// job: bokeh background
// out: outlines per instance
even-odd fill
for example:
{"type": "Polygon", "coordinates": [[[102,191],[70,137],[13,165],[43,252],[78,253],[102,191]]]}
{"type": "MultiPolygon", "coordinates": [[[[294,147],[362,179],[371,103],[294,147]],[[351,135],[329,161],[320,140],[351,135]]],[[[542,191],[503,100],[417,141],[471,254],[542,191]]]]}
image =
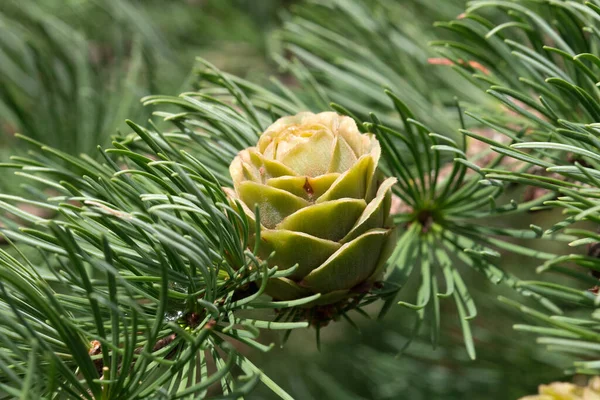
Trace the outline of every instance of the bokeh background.
{"type": "MultiPolygon", "coordinates": [[[[290,50],[281,46],[281,37],[288,34],[288,41],[302,40],[284,27],[308,1],[300,0],[1,0],[0,5],[0,162],[10,162],[9,156],[25,156],[14,136],[18,132],[74,155],[86,152],[95,158],[97,145],[109,145],[111,135],[125,128],[125,118],[141,122],[151,117],[152,109],[142,107],[138,99],[147,94],[175,94],[196,88],[195,57],[201,57],[225,71],[245,78],[259,85],[274,85],[268,78],[276,76],[293,90],[299,90],[294,79],[274,59],[291,59],[290,50]]],[[[262,339],[276,344],[271,353],[255,355],[259,368],[298,399],[513,399],[535,392],[538,384],[563,379],[563,371],[569,362],[568,357],[554,355],[535,343],[533,337],[513,330],[513,324],[526,322],[523,316],[499,303],[496,296],[516,296],[510,290],[492,285],[482,276],[464,271],[480,312],[472,324],[477,350],[477,361],[470,361],[464,348],[458,317],[450,304],[443,308],[442,336],[437,348],[432,348],[427,335],[418,335],[407,350],[403,350],[410,336],[414,320],[414,311],[397,307],[381,321],[375,319],[377,304],[368,316],[355,314],[354,325],[344,320],[330,325],[321,331],[321,350],[317,349],[314,330],[294,331],[282,348],[283,337],[273,334],[262,339]]],[[[463,10],[464,0],[397,0],[392,21],[408,36],[392,39],[406,42],[405,53],[395,54],[398,60],[417,60],[425,65],[434,54],[426,45],[439,34],[433,26],[434,21],[454,18],[463,10]]],[[[427,68],[402,69],[397,70],[429,99],[459,94],[473,101],[480,93],[469,93],[469,87],[440,86],[439,75],[433,76],[427,68]]],[[[536,264],[521,256],[505,255],[502,267],[524,279],[534,278],[536,264]]],[[[546,225],[556,216],[548,212],[531,213],[529,220],[503,221],[510,226],[546,225]]],[[[19,179],[7,170],[0,170],[0,191],[14,193],[20,191],[19,179]]],[[[260,387],[252,398],[273,398],[274,394],[260,387]]],[[[408,299],[414,298],[409,280],[404,296],[408,299]]],[[[531,240],[527,245],[534,248],[544,245],[531,240]]],[[[345,17],[333,14],[332,19],[345,17]]]]}

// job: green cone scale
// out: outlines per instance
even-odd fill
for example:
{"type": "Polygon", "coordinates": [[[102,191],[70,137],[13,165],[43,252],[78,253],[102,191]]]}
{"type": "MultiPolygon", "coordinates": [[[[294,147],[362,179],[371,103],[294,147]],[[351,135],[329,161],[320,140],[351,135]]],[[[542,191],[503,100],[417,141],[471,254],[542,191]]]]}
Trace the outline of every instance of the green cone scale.
{"type": "Polygon", "coordinates": [[[271,278],[266,292],[277,300],[291,300],[319,293],[323,294],[314,304],[324,305],[339,302],[370,286],[382,276],[392,232],[389,214],[391,202],[391,190],[396,178],[383,179],[377,169],[380,153],[379,143],[373,135],[360,133],[353,119],[330,112],[315,114],[309,112],[279,119],[262,134],[256,146],[241,151],[229,166],[235,190],[227,189],[231,200],[238,200],[251,221],[257,222],[253,211],[258,207],[260,214],[261,233],[258,257],[268,259],[269,265],[284,269],[299,265],[293,274],[285,278],[271,278]]]}

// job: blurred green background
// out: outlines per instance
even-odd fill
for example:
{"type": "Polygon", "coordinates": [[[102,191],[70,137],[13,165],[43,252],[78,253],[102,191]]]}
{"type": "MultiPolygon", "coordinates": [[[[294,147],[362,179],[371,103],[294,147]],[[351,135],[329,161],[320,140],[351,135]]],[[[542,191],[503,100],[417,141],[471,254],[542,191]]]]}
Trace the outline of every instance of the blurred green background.
{"type": "MultiPolygon", "coordinates": [[[[266,80],[274,67],[268,60],[270,32],[277,26],[277,13],[291,4],[283,0],[243,0],[223,1],[217,0],[129,1],[113,0],[21,1],[7,0],[0,2],[0,161],[20,151],[13,135],[18,132],[72,154],[86,153],[95,155],[96,145],[106,145],[117,131],[125,128],[124,119],[142,121],[150,116],[151,109],[141,107],[139,100],[142,96],[160,93],[176,94],[193,88],[194,78],[192,70],[197,56],[208,59],[216,66],[234,74],[260,82],[266,80]]],[[[14,191],[14,181],[9,175],[0,178],[0,189],[14,191]]]]}
{"type": "MultiPolygon", "coordinates": [[[[72,154],[95,154],[96,145],[109,145],[111,136],[124,127],[125,118],[141,121],[150,117],[151,110],[140,106],[139,98],[148,94],[174,94],[195,88],[193,68],[197,55],[227,72],[241,76],[256,83],[267,85],[271,74],[294,86],[293,78],[282,73],[270,55],[289,56],[278,48],[273,35],[302,0],[122,0],[2,0],[0,4],[0,162],[8,162],[10,155],[24,156],[13,134],[19,132],[72,154]]],[[[535,392],[538,384],[561,379],[568,359],[545,352],[530,336],[513,331],[512,324],[522,322],[524,317],[500,305],[496,299],[499,294],[515,296],[505,288],[495,287],[474,271],[467,282],[479,308],[479,314],[472,324],[479,358],[473,362],[469,361],[462,342],[458,318],[450,304],[443,310],[442,339],[437,349],[432,349],[427,337],[420,335],[402,356],[396,357],[410,336],[414,317],[411,310],[397,308],[381,322],[356,314],[357,330],[345,321],[332,324],[321,332],[321,351],[317,350],[313,330],[295,331],[282,349],[278,346],[282,338],[274,334],[262,339],[277,345],[269,354],[254,355],[266,373],[298,399],[513,399],[535,392]]],[[[435,34],[432,24],[435,19],[454,18],[464,5],[462,0],[397,0],[394,18],[397,25],[409,24],[412,37],[430,38],[435,34]]],[[[505,268],[524,279],[535,275],[530,260],[512,255],[504,258],[505,268]]],[[[6,170],[1,170],[0,192],[19,191],[17,179],[6,170]]],[[[425,77],[416,85],[423,93],[439,91],[438,83],[425,77]]],[[[531,215],[531,221],[511,221],[525,226],[554,216],[543,212],[531,215]]],[[[275,398],[266,388],[259,388],[253,398],[275,398]]],[[[413,298],[409,288],[403,296],[413,298]]],[[[528,246],[541,246],[533,240],[528,246]]]]}

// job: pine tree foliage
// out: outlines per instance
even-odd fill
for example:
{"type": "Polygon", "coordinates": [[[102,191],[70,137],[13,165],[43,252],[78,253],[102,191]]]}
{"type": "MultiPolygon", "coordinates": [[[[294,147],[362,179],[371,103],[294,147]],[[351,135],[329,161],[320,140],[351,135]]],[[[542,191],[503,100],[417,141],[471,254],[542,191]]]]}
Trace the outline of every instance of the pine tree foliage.
{"type": "MultiPolygon", "coordinates": [[[[546,261],[554,259],[554,254],[530,249],[511,242],[511,238],[532,239],[569,240],[569,235],[544,234],[537,225],[524,230],[502,228],[500,224],[489,223],[541,206],[552,195],[521,202],[512,199],[506,204],[507,188],[491,180],[481,182],[485,169],[495,169],[506,175],[528,172],[530,165],[509,163],[505,153],[493,158],[486,154],[489,150],[467,150],[475,142],[454,137],[454,130],[460,123],[465,130],[465,117],[459,104],[448,96],[417,89],[426,83],[421,70],[428,61],[428,53],[410,53],[408,43],[415,49],[426,34],[417,35],[407,26],[394,23],[394,17],[411,11],[410,4],[399,8],[387,1],[329,1],[309,4],[295,9],[296,13],[280,35],[286,49],[302,62],[281,63],[293,71],[320,106],[333,99],[340,100],[331,107],[364,123],[365,130],[376,133],[383,145],[388,174],[396,176],[399,181],[395,193],[403,204],[395,219],[398,224],[409,227],[400,237],[396,252],[389,261],[396,266],[386,283],[397,288],[404,286],[415,265],[422,279],[416,302],[400,302],[417,311],[415,334],[426,319],[431,323],[431,336],[435,343],[440,322],[439,300],[450,296],[457,304],[468,351],[474,358],[474,351],[468,320],[476,316],[476,308],[460,275],[461,264],[483,272],[494,282],[505,282],[523,293],[537,298],[546,307],[556,313],[561,311],[539,291],[534,292],[516,277],[497,268],[500,251],[508,251],[546,261]],[[356,96],[364,96],[359,104],[355,103],[356,96]],[[450,167],[446,164],[449,158],[453,160],[450,167]],[[440,290],[444,281],[447,291],[440,290]],[[453,129],[448,121],[456,121],[453,129]],[[419,117],[412,114],[415,109],[419,117]]],[[[461,94],[454,86],[465,86],[465,81],[448,74],[448,67],[435,69],[439,78],[430,85],[443,87],[450,92],[461,94]]],[[[469,72],[487,73],[486,64],[461,61],[456,58],[444,58],[450,65],[453,61],[469,72]]],[[[491,105],[490,115],[506,118],[508,113],[491,105]]],[[[447,15],[457,9],[446,3],[439,12],[447,15]]],[[[480,97],[469,92],[465,97],[469,104],[480,97]]],[[[488,128],[484,121],[475,120],[474,125],[488,128]]],[[[392,296],[384,307],[384,312],[394,300],[392,296]]]]}
{"type": "MultiPolygon", "coordinates": [[[[143,6],[120,0],[68,2],[50,0],[44,2],[6,0],[0,5],[0,74],[2,81],[0,96],[0,145],[0,159],[4,160],[18,151],[13,135],[18,132],[74,155],[82,153],[95,154],[95,145],[106,144],[117,129],[126,129],[125,118],[139,120],[147,117],[151,110],[138,107],[139,98],[150,93],[176,93],[188,84],[187,79],[196,55],[201,52],[212,57],[209,45],[216,41],[221,48],[231,40],[237,48],[221,49],[222,56],[216,60],[230,70],[251,72],[266,69],[263,55],[268,28],[274,21],[274,11],[280,0],[262,1],[260,7],[253,7],[245,0],[230,2],[213,1],[192,6],[199,12],[189,13],[191,4],[173,3],[165,14],[162,2],[145,1],[143,6]],[[238,36],[213,22],[226,17],[236,21],[238,36]],[[248,62],[258,66],[254,68],[239,67],[248,62]],[[183,35],[193,36],[184,41],[178,39],[183,35]],[[170,23],[173,18],[178,20],[177,24],[170,23]]],[[[11,190],[15,180],[5,179],[0,184],[2,191],[11,190]]]]}
{"type": "MultiPolygon", "coordinates": [[[[588,245],[591,253],[586,256],[580,252],[560,257],[492,240],[504,249],[542,259],[539,271],[554,270],[579,279],[591,287],[597,283],[597,279],[569,266],[573,264],[592,270],[598,269],[594,251],[598,236],[595,232],[580,228],[562,229],[582,220],[597,222],[596,207],[598,148],[594,123],[597,119],[597,81],[594,71],[597,67],[598,5],[594,2],[556,1],[472,1],[458,20],[435,24],[444,30],[440,35],[456,39],[433,41],[429,44],[438,49],[446,63],[468,80],[491,95],[501,107],[466,104],[476,112],[467,113],[476,129],[461,130],[469,142],[480,141],[500,156],[489,165],[468,165],[480,175],[479,185],[506,189],[515,184],[539,187],[544,194],[523,205],[512,201],[502,212],[514,207],[515,212],[562,207],[567,208],[565,220],[549,227],[532,226],[529,234],[513,232],[508,236],[548,238],[562,231],[561,240],[570,240],[573,247],[588,245]],[[521,165],[505,167],[502,156],[520,161],[521,165]],[[507,138],[500,141],[490,138],[490,131],[498,132],[507,138]]],[[[313,71],[331,97],[342,99],[350,97],[347,92],[340,96],[340,87],[351,88],[352,93],[370,93],[360,79],[344,79],[344,63],[350,60],[358,65],[372,65],[385,58],[343,53],[363,48],[359,44],[372,38],[366,29],[353,36],[348,27],[342,38],[353,37],[353,43],[343,42],[340,35],[315,33],[318,28],[335,30],[336,22],[326,21],[314,11],[309,22],[305,20],[289,25],[283,37],[292,43],[287,47],[313,71]],[[315,59],[315,54],[326,59],[315,59]]],[[[594,320],[556,316],[551,318],[518,302],[505,300],[526,312],[555,326],[549,330],[521,325],[517,328],[549,335],[539,340],[552,348],[574,353],[579,345],[581,354],[593,359],[590,349],[597,337],[594,320]]],[[[592,292],[544,281],[529,281],[514,284],[521,289],[575,305],[567,308],[597,307],[597,296],[592,292]]],[[[386,2],[327,2],[329,8],[348,12],[375,6],[385,8],[386,2]]],[[[597,373],[594,361],[577,363],[576,372],[597,373]]],[[[337,108],[363,116],[362,110],[350,101],[341,101],[348,108],[337,108]]],[[[459,153],[461,147],[457,141],[441,148],[459,153]]],[[[492,232],[479,231],[477,237],[487,239],[492,232]]],[[[413,96],[407,95],[401,98],[412,107],[413,96]]],[[[389,39],[379,41],[379,47],[391,46],[389,39]]],[[[429,115],[421,120],[435,124],[435,118],[429,115]]],[[[379,86],[390,87],[389,82],[381,81],[379,86]]],[[[378,106],[371,106],[371,110],[380,110],[378,106]]],[[[441,149],[437,142],[432,148],[441,149]]],[[[408,171],[404,166],[397,171],[408,171]]]]}
{"type": "MultiPolygon", "coordinates": [[[[281,398],[291,397],[251,362],[241,344],[262,352],[271,349],[257,338],[264,329],[289,331],[307,326],[293,310],[315,298],[279,303],[261,295],[269,277],[292,273],[271,268],[247,246],[252,224],[227,201],[221,187],[231,185],[227,166],[238,151],[255,143],[259,134],[278,117],[306,110],[320,111],[330,108],[353,117],[364,132],[374,133],[381,143],[384,173],[396,177],[394,220],[398,225],[398,239],[384,283],[359,300],[356,311],[382,299],[381,317],[396,303],[414,311],[415,321],[407,341],[394,339],[393,352],[405,352],[416,334],[427,327],[432,343],[444,342],[441,327],[446,302],[453,302],[469,358],[476,357],[471,322],[478,313],[469,283],[472,270],[522,295],[503,300],[544,325],[517,325],[518,329],[540,335],[538,341],[551,349],[580,356],[572,371],[598,374],[600,343],[596,292],[585,290],[599,281],[586,272],[600,270],[596,254],[600,237],[594,228],[600,220],[597,122],[600,111],[597,82],[600,3],[556,0],[473,1],[457,21],[439,23],[444,40],[430,43],[441,52],[444,65],[427,69],[435,74],[423,79],[423,69],[431,55],[422,49],[423,36],[394,21],[399,9],[386,0],[331,0],[298,7],[278,39],[294,60],[279,59],[300,85],[292,89],[275,79],[269,89],[222,72],[200,60],[198,91],[175,96],[150,96],[143,99],[168,126],[161,130],[151,121],[144,127],[129,121],[130,133],[116,138],[109,149],[98,148],[99,157],[74,155],[46,145],[47,138],[20,136],[33,150],[2,165],[32,182],[28,198],[0,194],[0,208],[12,217],[1,217],[3,236],[16,246],[0,254],[0,344],[0,398],[236,398],[246,395],[260,382],[281,398]],[[553,271],[582,281],[580,287],[546,280],[525,281],[500,267],[501,255],[511,253],[537,260],[540,272],[553,271]],[[518,229],[502,225],[505,218],[548,209],[562,209],[565,217],[556,224],[518,229]],[[559,255],[518,244],[523,238],[569,244],[576,249],[588,245],[591,253],[559,255]],[[527,199],[515,199],[517,186],[543,188],[527,199]],[[48,211],[54,218],[46,219],[18,208],[23,203],[48,211]],[[416,287],[416,298],[407,298],[403,291],[416,287]],[[441,88],[439,92],[429,91],[426,80],[441,88]],[[538,302],[526,302],[522,294],[538,302]]],[[[313,376],[331,395],[351,397],[326,373],[313,376]]],[[[366,346],[360,349],[392,372],[390,356],[366,346]]],[[[428,368],[413,352],[407,367],[428,368]]],[[[353,325],[352,315],[343,310],[342,316],[353,325]]],[[[450,1],[446,13],[458,14],[450,1]]]]}
{"type": "MultiPolygon", "coordinates": [[[[31,393],[41,397],[61,392],[66,398],[144,398],[161,394],[175,398],[196,398],[209,390],[227,397],[240,397],[261,380],[283,398],[289,397],[234,348],[235,341],[265,352],[270,347],[256,341],[260,329],[290,329],[307,326],[306,322],[278,321],[288,308],[313,300],[316,296],[291,302],[270,302],[260,297],[269,277],[284,276],[294,271],[270,269],[247,249],[250,224],[229,205],[209,161],[199,162],[202,152],[193,148],[210,149],[202,131],[176,130],[165,133],[130,123],[133,133],[102,152],[102,164],[87,156],[77,158],[24,137],[37,150],[28,157],[20,157],[4,167],[21,169],[22,175],[46,186],[53,196],[43,203],[3,194],[0,207],[27,222],[27,227],[2,231],[9,240],[32,246],[42,253],[46,267],[3,252],[0,286],[3,315],[1,334],[3,376],[0,387],[6,398],[31,393]],[[25,212],[12,205],[18,201],[53,210],[60,218],[47,220],[25,212]],[[254,311],[265,308],[278,310],[278,317],[254,311]]],[[[257,121],[245,118],[226,104],[195,100],[198,120],[221,135],[231,131],[239,145],[255,140],[260,128],[257,121]],[[203,107],[211,111],[201,117],[203,107]]]]}
{"type": "MultiPolygon", "coordinates": [[[[589,287],[597,285],[596,271],[600,268],[596,250],[599,237],[596,230],[600,215],[597,199],[599,192],[598,168],[600,164],[597,126],[599,99],[597,71],[600,64],[598,57],[600,6],[597,2],[557,1],[475,1],[470,3],[462,19],[438,25],[457,34],[458,40],[433,42],[445,56],[454,61],[454,67],[483,88],[511,112],[511,118],[497,118],[485,115],[474,116],[477,120],[512,140],[510,145],[495,142],[469,131],[462,131],[465,135],[484,141],[496,152],[527,163],[529,169],[517,172],[507,172],[492,168],[483,169],[486,183],[531,185],[548,191],[552,197],[544,202],[544,208],[562,208],[564,217],[559,223],[537,229],[540,235],[561,232],[573,237],[570,246],[579,251],[546,260],[538,268],[538,272],[550,271],[576,277],[589,287]],[[475,60],[485,66],[488,72],[471,75],[458,60],[463,58],[475,60]]],[[[516,328],[539,334],[538,342],[551,349],[578,355],[582,359],[574,364],[573,372],[598,374],[599,330],[597,308],[599,299],[595,289],[588,291],[564,285],[540,281],[527,284],[531,290],[572,304],[570,315],[547,315],[513,301],[504,300],[548,327],[517,325],[516,328]]]]}
{"type": "MultiPolygon", "coordinates": [[[[552,312],[560,312],[559,307],[540,294],[533,293],[520,283],[518,278],[498,267],[499,250],[505,250],[533,258],[552,259],[554,254],[532,250],[510,242],[512,238],[530,239],[541,238],[536,229],[519,230],[490,226],[490,220],[504,218],[542,204],[545,199],[537,199],[521,204],[511,201],[507,204],[500,204],[504,190],[499,185],[480,185],[481,169],[476,163],[489,163],[489,168],[501,165],[505,156],[488,157],[480,153],[470,161],[466,153],[466,142],[459,143],[445,136],[433,132],[426,126],[415,120],[406,106],[395,94],[388,90],[387,95],[391,104],[396,108],[402,128],[397,130],[381,123],[375,114],[371,114],[370,121],[356,121],[364,130],[376,134],[382,145],[384,162],[383,171],[390,176],[396,176],[399,182],[394,191],[398,201],[394,222],[401,227],[396,248],[389,261],[394,268],[387,278],[382,292],[375,295],[386,299],[380,314],[383,316],[396,300],[397,295],[413,273],[422,278],[416,299],[400,301],[402,305],[415,311],[414,335],[418,334],[426,321],[430,329],[430,336],[435,345],[439,335],[440,315],[440,301],[449,298],[456,304],[469,356],[475,358],[475,352],[469,321],[477,315],[476,307],[460,272],[469,269],[485,274],[491,282],[505,284],[537,300],[552,312]],[[442,160],[447,153],[458,157],[449,165],[442,160]],[[429,147],[434,150],[432,154],[423,156],[429,147]]],[[[238,102],[259,127],[267,115],[273,118],[308,109],[319,109],[310,101],[318,95],[310,85],[306,86],[301,99],[281,86],[279,95],[242,80],[220,72],[205,63],[198,73],[204,83],[197,97],[216,96],[225,103],[238,102]]],[[[199,125],[197,117],[208,111],[198,107],[199,102],[190,97],[182,98],[160,96],[146,98],[146,104],[166,103],[181,105],[186,112],[158,113],[188,131],[199,125]]],[[[203,146],[203,159],[216,159],[213,153],[216,148],[228,149],[222,142],[222,130],[202,127],[212,137],[208,145],[203,146]]],[[[343,105],[331,103],[333,109],[353,115],[343,105]]],[[[543,239],[566,240],[568,236],[549,234],[543,239]]],[[[462,113],[461,109],[455,105],[455,112],[462,113]]],[[[239,145],[238,139],[230,144],[239,145]]],[[[224,139],[230,141],[233,134],[224,139]]],[[[235,155],[235,147],[229,156],[235,155]]]]}
{"type": "MultiPolygon", "coordinates": [[[[273,351],[264,355],[258,363],[265,372],[270,374],[297,398],[389,399],[406,398],[417,400],[455,400],[476,398],[513,399],[532,393],[540,382],[564,379],[559,366],[567,363],[569,358],[556,353],[549,353],[542,347],[532,346],[525,333],[510,333],[511,326],[502,326],[505,321],[514,320],[519,317],[518,312],[512,309],[503,310],[496,306],[492,295],[487,295],[487,302],[479,303],[480,316],[473,321],[474,335],[477,339],[477,360],[471,360],[465,352],[454,324],[445,324],[437,349],[433,350],[428,339],[415,339],[409,348],[403,350],[409,330],[404,327],[399,329],[398,325],[404,314],[392,311],[389,317],[375,324],[365,319],[359,324],[362,334],[358,335],[352,330],[342,334],[335,332],[329,340],[324,339],[321,352],[311,351],[304,341],[297,343],[291,338],[283,351],[273,351]],[[294,364],[281,368],[288,359],[295,359],[294,364]],[[401,350],[404,354],[400,359],[396,356],[401,350]]],[[[473,290],[476,299],[485,299],[486,294],[473,290]]],[[[257,388],[257,397],[267,394],[262,388],[257,388]]],[[[298,340],[300,332],[296,331],[292,337],[298,340]]],[[[452,311],[447,306],[445,312],[452,311]]]]}
{"type": "MultiPolygon", "coordinates": [[[[162,133],[153,127],[146,129],[131,123],[133,133],[113,143],[115,147],[102,152],[106,163],[100,164],[87,157],[78,159],[26,138],[40,153],[28,158],[21,157],[5,167],[20,167],[22,175],[42,182],[58,193],[46,203],[29,201],[60,214],[62,219],[50,222],[21,211],[10,204],[24,199],[4,195],[2,207],[34,225],[28,228],[4,232],[9,239],[39,248],[50,262],[46,276],[36,276],[39,268],[5,255],[7,270],[4,298],[15,319],[6,331],[6,340],[14,341],[15,320],[27,320],[23,313],[35,320],[47,319],[53,344],[66,346],[60,353],[81,355],[73,364],[90,374],[81,385],[72,388],[66,362],[57,380],[65,392],[100,391],[135,398],[160,389],[185,394],[203,389],[212,380],[184,381],[180,378],[206,366],[206,360],[194,353],[199,345],[209,349],[220,374],[227,376],[229,368],[216,348],[227,347],[221,334],[264,350],[268,349],[254,340],[255,327],[287,329],[307,326],[302,322],[293,322],[293,315],[278,314],[291,322],[269,322],[238,317],[235,311],[256,307],[284,308],[297,304],[267,303],[257,298],[261,290],[240,300],[233,298],[253,281],[265,283],[269,275],[291,273],[269,270],[245,251],[249,225],[228,206],[220,187],[229,180],[222,172],[238,149],[248,146],[275,117],[274,104],[282,114],[295,111],[292,101],[265,91],[255,90],[269,99],[268,108],[250,97],[225,75],[211,68],[204,73],[205,80],[220,87],[208,86],[221,100],[205,92],[187,93],[180,97],[155,96],[144,99],[147,104],[165,103],[179,106],[183,111],[156,113],[176,125],[174,130],[162,133]],[[36,299],[25,284],[24,272],[48,288],[36,299]],[[138,348],[140,357],[132,367],[142,365],[139,375],[124,374],[123,367],[134,360],[138,348]],[[161,363],[145,368],[144,356],[156,359],[159,353],[169,368],[157,370],[161,363]],[[33,303],[40,306],[54,298],[54,307],[36,311],[19,308],[33,303]],[[114,352],[121,347],[132,351],[119,359],[114,352]],[[232,108],[224,99],[235,99],[240,109],[232,108]],[[106,385],[106,372],[113,375],[106,385]],[[79,291],[87,300],[75,296],[79,291]]],[[[376,133],[384,146],[388,172],[396,174],[402,183],[397,193],[414,211],[396,215],[398,222],[410,226],[400,239],[391,263],[397,266],[383,290],[363,299],[363,306],[384,295],[391,305],[394,288],[401,287],[415,265],[420,265],[421,287],[416,304],[401,303],[417,311],[417,329],[426,317],[430,322],[433,341],[437,340],[440,317],[439,297],[454,297],[470,355],[475,357],[468,319],[474,316],[475,307],[451,257],[458,255],[460,263],[485,272],[493,281],[505,280],[513,286],[516,280],[499,270],[491,260],[495,255],[486,241],[474,240],[472,232],[489,229],[473,223],[462,224],[460,209],[479,210],[480,204],[462,199],[462,207],[448,207],[434,194],[438,177],[423,175],[423,171],[439,171],[437,152],[426,158],[417,155],[438,140],[453,141],[429,132],[406,114],[407,137],[379,123],[375,116],[364,127],[376,133]],[[412,153],[411,167],[403,166],[390,145],[390,138],[404,141],[412,153]],[[437,273],[445,278],[446,292],[437,291],[437,273]],[[435,250],[431,257],[425,257],[427,247],[435,250]]],[[[474,173],[464,185],[468,163],[456,160],[451,174],[440,185],[439,192],[461,199],[461,193],[490,192],[489,187],[477,187],[474,173]]],[[[33,328],[22,339],[40,346],[40,358],[57,353],[33,328]]],[[[248,374],[256,370],[242,357],[236,364],[248,374]]],[[[27,386],[23,381],[32,371],[24,377],[14,376],[12,389],[27,386]]],[[[225,395],[234,390],[229,378],[220,385],[225,395]]],[[[498,210],[487,211],[490,193],[486,193],[484,217],[493,216],[498,210]]],[[[436,152],[456,148],[446,145],[436,145],[436,152]]],[[[407,112],[402,103],[392,96],[401,112],[407,112]]],[[[44,394],[48,387],[30,387],[44,394]]],[[[19,354],[9,354],[11,361],[19,354]]]]}
{"type": "MultiPolygon", "coordinates": [[[[0,72],[3,76],[0,96],[0,112],[4,122],[2,129],[7,136],[17,131],[72,154],[91,153],[98,144],[105,144],[109,133],[113,133],[126,117],[132,117],[133,106],[148,88],[149,82],[139,78],[147,74],[151,65],[144,55],[145,41],[140,37],[132,42],[116,35],[108,51],[88,41],[81,33],[45,11],[33,2],[19,3],[7,0],[0,7],[1,30],[0,49],[3,56],[0,72]],[[107,68],[105,64],[114,64],[113,68],[107,68]]],[[[123,26],[117,24],[112,29],[125,35],[123,26]]]]}
{"type": "Polygon", "coordinates": [[[315,99],[319,108],[327,108],[332,101],[341,105],[363,120],[368,120],[370,112],[376,112],[383,122],[395,128],[400,127],[393,105],[382,89],[386,88],[399,95],[419,120],[426,120],[433,130],[451,133],[455,128],[456,111],[449,106],[454,104],[454,97],[482,102],[486,99],[476,88],[458,79],[453,71],[431,65],[436,54],[426,43],[435,38],[431,25],[434,21],[451,19],[463,11],[464,0],[437,1],[425,0],[396,2],[387,0],[333,1],[310,1],[302,2],[292,8],[293,14],[286,17],[283,29],[276,35],[279,52],[273,57],[284,69],[291,72],[298,80],[316,88],[315,99]],[[292,56],[290,60],[283,55],[292,56]]]}

